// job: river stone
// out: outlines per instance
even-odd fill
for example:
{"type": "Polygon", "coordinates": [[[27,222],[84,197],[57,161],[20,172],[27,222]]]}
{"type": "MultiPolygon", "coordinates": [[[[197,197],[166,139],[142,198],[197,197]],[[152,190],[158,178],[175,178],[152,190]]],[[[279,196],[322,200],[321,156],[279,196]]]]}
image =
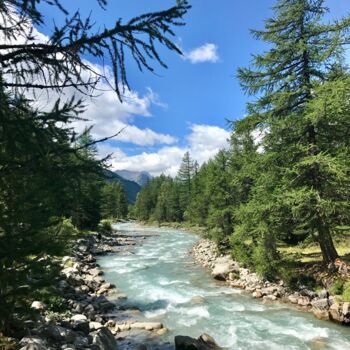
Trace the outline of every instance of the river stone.
{"type": "Polygon", "coordinates": [[[163,326],[161,323],[157,322],[136,322],[131,324],[130,323],[130,328],[133,329],[137,329],[154,330],[163,328],[163,326]]]}
{"type": "Polygon", "coordinates": [[[25,345],[34,344],[46,348],[46,341],[40,337],[38,336],[29,336],[21,339],[19,343],[21,345],[25,345]]]}
{"type": "Polygon", "coordinates": [[[350,316],[350,302],[345,302],[343,303],[342,312],[345,317],[350,316]]]}
{"type": "Polygon", "coordinates": [[[218,346],[213,338],[206,334],[203,334],[197,339],[186,336],[176,336],[175,339],[175,349],[178,350],[218,350],[223,349],[218,346]]]}
{"type": "Polygon", "coordinates": [[[335,303],[331,305],[329,309],[329,315],[331,319],[337,322],[343,322],[343,316],[341,314],[340,310],[341,308],[339,304],[337,303],[335,303]]]}
{"type": "Polygon", "coordinates": [[[121,332],[130,330],[130,324],[126,323],[122,324],[116,324],[115,329],[116,332],[121,332]]]}
{"type": "Polygon", "coordinates": [[[205,302],[205,297],[201,296],[202,295],[199,295],[192,297],[190,301],[192,303],[197,304],[201,304],[205,302]]]}
{"type": "Polygon", "coordinates": [[[298,299],[298,305],[302,306],[306,306],[310,305],[310,299],[308,297],[304,296],[300,297],[298,299]]]}
{"type": "Polygon", "coordinates": [[[324,310],[318,309],[313,308],[312,311],[315,317],[321,320],[329,320],[329,314],[328,310],[324,310]]]}
{"type": "Polygon", "coordinates": [[[71,320],[75,322],[76,321],[87,321],[87,317],[85,315],[81,314],[77,314],[73,316],[72,315],[71,320]]]}
{"type": "Polygon", "coordinates": [[[39,335],[41,335],[46,338],[50,339],[54,341],[61,341],[62,339],[61,332],[60,328],[64,329],[62,328],[64,327],[47,325],[48,326],[45,326],[39,330],[39,335]]]}
{"type": "Polygon", "coordinates": [[[28,344],[20,348],[20,350],[46,350],[49,349],[45,346],[43,346],[39,344],[33,343],[29,343],[31,344],[28,344]]]}
{"type": "Polygon", "coordinates": [[[219,258],[218,258],[215,263],[214,267],[211,274],[215,279],[221,280],[225,280],[227,279],[230,272],[235,272],[239,269],[238,268],[233,260],[228,256],[225,257],[219,258]]]}
{"type": "Polygon", "coordinates": [[[46,305],[43,303],[39,301],[33,301],[31,305],[31,308],[38,310],[44,310],[46,309],[46,305]]]}
{"type": "Polygon", "coordinates": [[[74,331],[80,332],[86,335],[88,335],[90,331],[89,321],[75,321],[73,327],[74,331]]]}
{"type": "Polygon", "coordinates": [[[92,345],[93,344],[99,346],[99,350],[116,350],[117,348],[117,344],[116,340],[111,332],[108,328],[104,327],[100,329],[99,329],[93,337],[92,345]]]}
{"type": "Polygon", "coordinates": [[[298,295],[294,294],[291,295],[290,296],[289,294],[288,299],[291,303],[296,304],[298,303],[298,295]]]}
{"type": "Polygon", "coordinates": [[[329,309],[329,300],[326,298],[321,299],[313,300],[312,303],[311,303],[314,309],[327,310],[329,309]]]}
{"type": "Polygon", "coordinates": [[[89,345],[89,341],[87,337],[82,336],[78,336],[75,340],[73,344],[74,346],[78,348],[78,349],[87,347],[89,345]]]}
{"type": "Polygon", "coordinates": [[[262,292],[259,290],[257,290],[253,292],[252,295],[254,298],[262,298],[263,296],[262,292]]]}
{"type": "Polygon", "coordinates": [[[94,277],[100,276],[103,275],[103,271],[98,268],[94,268],[89,270],[89,274],[94,277]]]}
{"type": "Polygon", "coordinates": [[[103,327],[103,325],[101,323],[97,322],[89,322],[89,325],[90,331],[94,331],[99,329],[103,327]]]}

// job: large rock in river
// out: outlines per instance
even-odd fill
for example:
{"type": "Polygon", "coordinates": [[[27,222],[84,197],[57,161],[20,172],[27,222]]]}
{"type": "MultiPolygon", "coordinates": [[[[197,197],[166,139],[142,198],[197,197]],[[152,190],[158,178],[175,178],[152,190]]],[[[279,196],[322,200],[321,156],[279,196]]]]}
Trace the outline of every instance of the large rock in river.
{"type": "Polygon", "coordinates": [[[221,257],[217,259],[216,259],[212,273],[211,273],[214,278],[220,280],[226,280],[231,272],[238,272],[239,268],[237,264],[232,260],[230,256],[224,256],[226,257],[221,257]]]}
{"type": "Polygon", "coordinates": [[[218,346],[213,338],[206,334],[203,334],[197,339],[186,336],[176,336],[175,339],[175,349],[178,350],[220,350],[224,349],[218,346]]]}

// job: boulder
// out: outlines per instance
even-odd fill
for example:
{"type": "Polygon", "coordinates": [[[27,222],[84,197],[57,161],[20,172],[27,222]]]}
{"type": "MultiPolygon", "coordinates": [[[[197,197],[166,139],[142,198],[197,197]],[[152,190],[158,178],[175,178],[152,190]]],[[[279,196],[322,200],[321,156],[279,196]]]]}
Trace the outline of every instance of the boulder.
{"type": "Polygon", "coordinates": [[[77,349],[78,347],[78,349],[87,347],[89,344],[89,339],[86,337],[82,336],[78,336],[75,340],[73,344],[77,349]]]}
{"type": "Polygon", "coordinates": [[[342,308],[342,314],[346,317],[350,316],[350,302],[344,302],[342,308]]]}
{"type": "Polygon", "coordinates": [[[31,309],[32,308],[36,310],[44,310],[46,309],[46,305],[43,303],[39,301],[33,301],[31,305],[31,309]]]}
{"type": "Polygon", "coordinates": [[[326,298],[322,298],[324,299],[319,299],[313,300],[311,304],[314,309],[327,310],[329,309],[329,300],[326,298]]]}
{"type": "Polygon", "coordinates": [[[131,329],[137,329],[154,330],[163,328],[163,326],[161,323],[157,322],[134,322],[136,323],[131,323],[130,326],[131,329]]]}
{"type": "Polygon", "coordinates": [[[344,318],[341,313],[341,308],[339,304],[338,303],[334,303],[330,306],[329,311],[329,315],[331,319],[337,322],[343,322],[344,318]]]}
{"type": "Polygon", "coordinates": [[[126,323],[122,323],[124,324],[116,324],[115,329],[116,332],[121,332],[130,330],[130,324],[126,323]]]}
{"type": "MultiPolygon", "coordinates": [[[[27,336],[29,337],[25,337],[20,340],[19,344],[25,347],[25,346],[32,345],[37,345],[38,347],[38,349],[44,348],[45,350],[47,347],[47,345],[45,340],[38,336],[27,336]]],[[[28,350],[31,349],[33,350],[37,348],[32,347],[34,348],[28,348],[28,350]]]]}
{"type": "Polygon", "coordinates": [[[108,328],[104,327],[100,329],[94,334],[92,344],[99,346],[99,350],[116,350],[117,348],[117,344],[116,340],[111,332],[108,328]]]}
{"type": "Polygon", "coordinates": [[[90,326],[88,321],[75,321],[73,325],[73,330],[77,332],[80,332],[86,335],[88,335],[90,331],[90,326]]]}
{"type": "Polygon", "coordinates": [[[90,331],[95,331],[103,327],[103,325],[101,323],[97,322],[89,322],[89,325],[90,331]]]}
{"type": "Polygon", "coordinates": [[[312,309],[312,311],[315,317],[321,320],[329,320],[329,314],[328,310],[312,309]]]}
{"type": "Polygon", "coordinates": [[[73,316],[72,315],[71,319],[73,322],[78,321],[87,321],[87,317],[85,315],[81,314],[77,314],[73,316]]]}
{"type": "Polygon", "coordinates": [[[289,302],[291,302],[293,304],[297,304],[298,302],[298,295],[294,294],[290,295],[288,297],[289,302]]]}
{"type": "Polygon", "coordinates": [[[218,350],[222,349],[222,348],[218,346],[213,338],[206,334],[203,334],[197,339],[186,336],[176,336],[175,339],[175,349],[178,350],[218,350]]]}
{"type": "Polygon", "coordinates": [[[298,305],[303,306],[308,306],[310,305],[310,301],[309,297],[305,296],[302,296],[298,298],[298,305]]]}
{"type": "Polygon", "coordinates": [[[265,300],[272,301],[276,301],[277,299],[277,297],[275,295],[271,294],[267,295],[262,298],[265,300]]]}
{"type": "Polygon", "coordinates": [[[228,277],[230,272],[237,272],[238,268],[234,261],[229,257],[227,256],[228,257],[218,258],[216,261],[213,269],[211,274],[215,279],[222,280],[226,280],[228,277]]]}
{"type": "Polygon", "coordinates": [[[98,268],[94,268],[89,270],[89,274],[94,277],[100,276],[103,275],[103,271],[98,268]]]}
{"type": "Polygon", "coordinates": [[[43,336],[44,337],[53,341],[58,341],[58,342],[62,340],[61,331],[60,333],[60,328],[64,328],[62,327],[51,325],[46,325],[39,330],[39,335],[43,336]]]}
{"type": "Polygon", "coordinates": [[[43,346],[39,344],[34,343],[30,343],[20,348],[20,350],[47,350],[47,347],[45,346],[43,346]]]}
{"type": "Polygon", "coordinates": [[[329,292],[325,289],[321,290],[318,294],[319,298],[322,299],[327,299],[329,296],[329,292]]]}
{"type": "Polygon", "coordinates": [[[262,298],[263,296],[262,292],[259,290],[257,290],[253,292],[252,295],[254,298],[262,298]]]}

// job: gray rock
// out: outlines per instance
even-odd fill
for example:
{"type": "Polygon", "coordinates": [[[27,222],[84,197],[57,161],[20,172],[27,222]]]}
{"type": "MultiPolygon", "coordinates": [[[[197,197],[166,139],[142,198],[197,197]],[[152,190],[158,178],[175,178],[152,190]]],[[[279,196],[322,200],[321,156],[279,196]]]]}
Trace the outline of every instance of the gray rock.
{"type": "Polygon", "coordinates": [[[81,332],[86,335],[88,335],[90,331],[89,322],[87,321],[75,321],[74,325],[73,326],[73,330],[77,332],[81,332]]]}
{"type": "Polygon", "coordinates": [[[175,349],[178,350],[218,350],[222,349],[222,348],[218,346],[213,338],[206,334],[202,334],[198,339],[196,339],[186,336],[176,336],[175,339],[175,349]]]}
{"type": "Polygon", "coordinates": [[[221,280],[225,280],[227,279],[230,272],[236,272],[237,268],[233,261],[228,257],[226,258],[219,258],[217,259],[211,274],[215,279],[221,280]]]}
{"type": "Polygon", "coordinates": [[[344,302],[342,308],[342,313],[345,317],[350,316],[350,302],[344,302]]]}
{"type": "Polygon", "coordinates": [[[74,342],[73,344],[77,349],[81,349],[88,346],[89,345],[89,341],[87,337],[79,336],[78,336],[74,342]]]}
{"type": "Polygon", "coordinates": [[[47,325],[47,326],[42,327],[39,331],[39,334],[43,336],[44,337],[57,342],[61,341],[62,339],[61,333],[59,328],[63,328],[63,327],[47,325]]]}
{"type": "Polygon", "coordinates": [[[313,300],[311,304],[314,309],[324,310],[328,310],[329,308],[329,300],[326,298],[322,298],[324,299],[317,299],[313,300]]]}
{"type": "Polygon", "coordinates": [[[329,315],[331,319],[337,322],[343,322],[344,318],[342,314],[341,313],[341,308],[339,304],[338,303],[334,303],[330,306],[329,311],[329,315]]]}
{"type": "Polygon", "coordinates": [[[321,299],[325,299],[329,297],[329,292],[325,289],[324,289],[318,293],[319,298],[321,299]]]}
{"type": "Polygon", "coordinates": [[[49,349],[45,346],[43,346],[39,344],[33,343],[29,343],[31,344],[28,344],[20,348],[20,350],[46,350],[49,349]]]}
{"type": "Polygon", "coordinates": [[[38,310],[44,310],[46,309],[46,305],[43,303],[39,301],[33,301],[31,305],[31,308],[38,310]]]}
{"type": "Polygon", "coordinates": [[[100,347],[100,350],[116,350],[117,348],[117,344],[116,340],[111,332],[108,328],[104,327],[97,331],[93,337],[93,339],[92,344],[96,345],[100,347]]]}
{"type": "Polygon", "coordinates": [[[85,315],[81,314],[78,314],[71,317],[72,322],[73,321],[87,321],[87,317],[85,315]]]}
{"type": "Polygon", "coordinates": [[[35,344],[39,346],[45,347],[46,345],[46,341],[40,337],[38,336],[27,336],[29,337],[25,337],[20,340],[19,344],[22,345],[35,344]]]}

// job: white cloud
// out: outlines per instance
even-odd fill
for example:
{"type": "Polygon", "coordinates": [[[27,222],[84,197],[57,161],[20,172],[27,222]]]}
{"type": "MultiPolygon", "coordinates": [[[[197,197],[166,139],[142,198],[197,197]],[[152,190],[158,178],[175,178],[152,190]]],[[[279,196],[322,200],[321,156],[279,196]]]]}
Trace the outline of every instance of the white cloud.
{"type": "Polygon", "coordinates": [[[218,48],[219,47],[215,44],[211,43],[207,43],[186,53],[185,51],[184,55],[184,59],[189,61],[193,64],[207,62],[215,63],[219,61],[218,48]]]}
{"type": "MultiPolygon", "coordinates": [[[[123,94],[123,104],[118,98],[116,94],[107,83],[106,81],[100,80],[96,87],[96,92],[97,96],[89,98],[72,87],[64,89],[63,93],[58,93],[54,91],[27,91],[26,94],[29,99],[33,101],[33,105],[43,110],[50,110],[59,97],[62,101],[70,99],[73,95],[78,99],[84,99],[85,111],[80,117],[84,119],[75,122],[71,125],[79,132],[82,132],[85,127],[93,126],[92,132],[93,138],[104,138],[115,134],[120,130],[124,129],[117,139],[118,141],[131,143],[144,146],[148,145],[163,144],[169,145],[174,143],[178,140],[171,135],[158,133],[148,128],[140,128],[132,124],[136,117],[152,117],[150,109],[152,105],[167,109],[167,105],[161,101],[157,93],[148,87],[145,94],[142,97],[138,92],[126,89],[123,94]]],[[[91,71],[99,75],[103,75],[107,76],[108,81],[113,82],[113,75],[109,66],[105,67],[86,61],[84,63],[91,68],[91,71]]],[[[48,37],[33,28],[33,42],[41,43],[45,43],[49,41],[48,37]]],[[[25,38],[20,36],[16,38],[15,42],[19,44],[25,43],[25,38]]],[[[85,71],[83,74],[86,81],[91,77],[89,72],[85,71]]],[[[31,27],[31,23],[28,23],[28,33],[31,27]]],[[[36,84],[40,82],[40,78],[37,78],[36,84]]],[[[45,74],[49,74],[47,70],[45,74]]]]}
{"type": "Polygon", "coordinates": [[[186,151],[189,151],[193,159],[197,160],[201,164],[213,157],[219,150],[228,146],[229,132],[221,128],[216,126],[194,124],[190,126],[191,132],[186,136],[187,145],[183,147],[173,146],[166,146],[161,148],[155,152],[143,152],[137,155],[128,156],[119,148],[114,148],[109,145],[100,145],[98,148],[101,156],[105,156],[108,154],[114,154],[111,163],[112,170],[124,169],[138,171],[147,171],[156,176],[162,173],[173,176],[175,176],[179,167],[183,156],[186,151]]]}

